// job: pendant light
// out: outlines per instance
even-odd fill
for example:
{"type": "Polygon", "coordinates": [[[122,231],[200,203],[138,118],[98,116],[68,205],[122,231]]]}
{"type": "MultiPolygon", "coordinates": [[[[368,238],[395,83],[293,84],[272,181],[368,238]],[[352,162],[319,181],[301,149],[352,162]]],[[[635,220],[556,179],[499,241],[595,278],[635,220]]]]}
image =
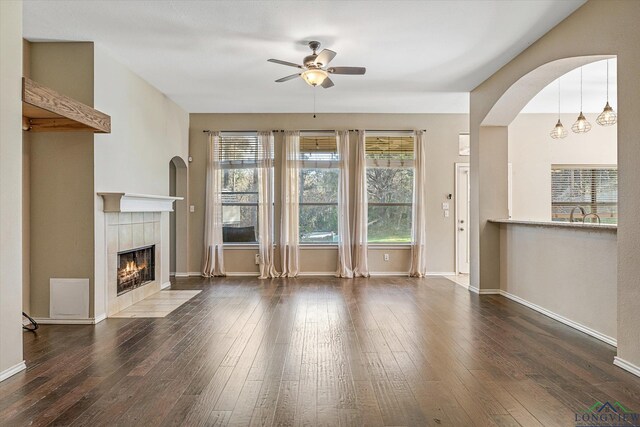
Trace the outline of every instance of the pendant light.
{"type": "Polygon", "coordinates": [[[583,114],[582,110],[583,106],[583,67],[580,67],[580,112],[578,117],[576,121],[571,128],[574,133],[588,133],[591,129],[591,124],[587,120],[583,114]]]}
{"type": "Polygon", "coordinates": [[[597,117],[596,121],[599,125],[604,126],[609,126],[613,125],[617,123],[617,115],[609,103],[609,60],[606,60],[607,70],[607,88],[606,86],[607,97],[606,104],[602,113],[597,117]]]}
{"type": "Polygon", "coordinates": [[[561,122],[560,117],[560,77],[558,80],[558,122],[550,132],[550,136],[554,139],[561,139],[567,137],[567,132],[561,122]]]}

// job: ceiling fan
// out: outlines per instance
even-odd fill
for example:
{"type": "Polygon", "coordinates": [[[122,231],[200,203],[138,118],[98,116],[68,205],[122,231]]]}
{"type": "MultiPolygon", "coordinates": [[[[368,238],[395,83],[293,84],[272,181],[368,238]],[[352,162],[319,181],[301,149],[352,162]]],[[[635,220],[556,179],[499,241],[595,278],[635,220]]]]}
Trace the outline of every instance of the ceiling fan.
{"type": "Polygon", "coordinates": [[[303,60],[303,65],[299,65],[291,62],[274,59],[268,59],[268,61],[279,64],[298,68],[304,71],[281,78],[275,81],[279,83],[301,77],[310,85],[315,87],[319,85],[325,88],[329,88],[335,85],[329,77],[329,74],[357,75],[364,75],[366,71],[365,67],[327,67],[330,61],[336,56],[336,52],[328,49],[324,49],[318,54],[316,53],[321,44],[317,41],[311,41],[308,44],[313,53],[307,56],[303,60]]]}

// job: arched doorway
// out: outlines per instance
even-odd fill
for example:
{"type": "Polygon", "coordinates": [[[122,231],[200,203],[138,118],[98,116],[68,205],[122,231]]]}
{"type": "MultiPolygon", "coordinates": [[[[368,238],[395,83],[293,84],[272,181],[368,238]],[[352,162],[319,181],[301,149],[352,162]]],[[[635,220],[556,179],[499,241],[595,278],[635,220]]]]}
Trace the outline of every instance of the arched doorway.
{"type": "Polygon", "coordinates": [[[170,212],[170,274],[176,277],[187,277],[188,275],[188,211],[188,172],[187,165],[181,157],[177,156],[172,158],[169,164],[169,195],[184,198],[175,202],[174,212],[170,212]]]}

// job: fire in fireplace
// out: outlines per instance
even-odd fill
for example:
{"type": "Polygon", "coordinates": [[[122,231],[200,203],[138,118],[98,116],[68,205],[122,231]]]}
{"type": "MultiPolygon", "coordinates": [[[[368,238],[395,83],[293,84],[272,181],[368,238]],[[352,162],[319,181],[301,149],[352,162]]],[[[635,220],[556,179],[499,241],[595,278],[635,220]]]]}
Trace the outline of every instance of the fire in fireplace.
{"type": "Polygon", "coordinates": [[[155,280],[155,245],[152,245],[118,253],[117,288],[117,295],[123,294],[154,280],[155,280]]]}

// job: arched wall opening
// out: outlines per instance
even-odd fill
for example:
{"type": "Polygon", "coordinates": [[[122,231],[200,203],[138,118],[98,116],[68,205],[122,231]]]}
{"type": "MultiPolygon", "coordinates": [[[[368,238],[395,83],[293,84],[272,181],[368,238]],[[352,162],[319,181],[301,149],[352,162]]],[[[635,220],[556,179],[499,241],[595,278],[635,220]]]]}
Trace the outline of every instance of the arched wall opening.
{"type": "MultiPolygon", "coordinates": [[[[541,185],[528,184],[526,188],[539,190],[538,194],[530,193],[528,197],[542,203],[548,202],[548,211],[535,218],[514,218],[506,224],[500,221],[510,218],[510,192],[512,171],[509,167],[510,126],[528,103],[544,88],[571,71],[591,63],[617,57],[614,55],[588,55],[554,60],[539,66],[522,76],[509,86],[490,108],[478,127],[476,153],[479,157],[480,181],[478,199],[480,218],[476,218],[479,235],[479,271],[471,288],[481,293],[499,293],[527,305],[538,308],[547,314],[588,333],[609,344],[616,345],[618,333],[617,318],[617,240],[615,228],[589,233],[573,229],[552,227],[551,178],[551,163],[545,166],[540,161],[538,177],[543,176],[548,182],[541,185]],[[513,219],[520,221],[539,221],[539,226],[534,228],[530,224],[514,223],[513,219]],[[581,295],[581,304],[577,305],[571,301],[577,295],[581,295]],[[585,259],[582,254],[600,254],[585,259]]],[[[539,143],[528,155],[530,173],[537,156],[544,157],[543,151],[553,144],[567,144],[567,140],[552,140],[548,133],[556,122],[550,122],[541,130],[535,128],[539,143]]],[[[566,153],[567,164],[578,164],[586,152],[566,153]]],[[[572,134],[571,121],[564,123],[572,139],[585,141],[593,136],[572,134]]],[[[616,145],[616,129],[608,129],[612,142],[616,145]]],[[[578,113],[574,104],[571,111],[574,121],[578,113]]],[[[595,157],[603,155],[605,150],[599,147],[595,157]]],[[[594,117],[590,117],[591,125],[597,127],[594,117]]],[[[613,164],[617,163],[615,149],[613,154],[613,164]]],[[[577,149],[586,151],[586,143],[577,149]]],[[[516,148],[514,140],[510,148],[516,148]]],[[[602,107],[605,101],[603,92],[602,107]]]]}
{"type": "Polygon", "coordinates": [[[170,274],[176,277],[188,277],[188,170],[187,165],[181,157],[177,156],[172,158],[169,164],[169,196],[183,197],[183,200],[176,200],[174,207],[174,211],[170,213],[170,274]]]}

